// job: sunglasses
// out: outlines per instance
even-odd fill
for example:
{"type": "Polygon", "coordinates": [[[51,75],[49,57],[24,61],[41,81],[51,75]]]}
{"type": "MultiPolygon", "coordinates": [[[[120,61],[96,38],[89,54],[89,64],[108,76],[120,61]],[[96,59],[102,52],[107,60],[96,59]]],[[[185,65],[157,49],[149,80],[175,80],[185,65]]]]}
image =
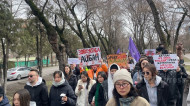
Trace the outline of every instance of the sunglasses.
{"type": "Polygon", "coordinates": [[[128,86],[129,84],[129,83],[117,84],[118,83],[115,84],[116,88],[120,88],[123,87],[124,88],[128,86]]]}
{"type": "Polygon", "coordinates": [[[35,75],[28,75],[29,78],[31,78],[35,75]]]}
{"type": "Polygon", "coordinates": [[[150,75],[150,72],[142,72],[143,75],[147,74],[145,75],[150,75]]]}

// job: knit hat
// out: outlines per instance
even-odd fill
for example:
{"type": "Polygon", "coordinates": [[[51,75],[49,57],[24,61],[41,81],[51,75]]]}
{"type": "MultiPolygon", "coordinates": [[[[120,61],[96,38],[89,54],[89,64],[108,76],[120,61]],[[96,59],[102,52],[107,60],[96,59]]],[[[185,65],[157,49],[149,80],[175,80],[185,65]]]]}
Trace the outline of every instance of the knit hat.
{"type": "Polygon", "coordinates": [[[116,71],[113,77],[113,79],[114,85],[116,81],[121,80],[125,80],[132,84],[133,84],[133,79],[132,81],[131,75],[126,69],[123,69],[116,71]]]}
{"type": "Polygon", "coordinates": [[[0,97],[4,95],[4,91],[2,87],[0,85],[0,97]]]}

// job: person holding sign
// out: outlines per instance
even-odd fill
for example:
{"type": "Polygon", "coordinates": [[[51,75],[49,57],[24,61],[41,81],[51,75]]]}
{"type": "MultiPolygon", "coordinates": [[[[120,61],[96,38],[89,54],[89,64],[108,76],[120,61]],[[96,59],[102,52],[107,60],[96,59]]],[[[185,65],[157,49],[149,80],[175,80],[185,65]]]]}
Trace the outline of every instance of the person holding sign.
{"type": "Polygon", "coordinates": [[[158,76],[157,77],[157,72],[156,67],[152,64],[148,64],[143,67],[143,71],[142,73],[144,76],[143,80],[139,83],[138,82],[138,86],[137,84],[136,87],[139,91],[140,96],[144,97],[148,102],[149,100],[150,105],[153,106],[169,106],[170,101],[169,97],[170,98],[169,86],[168,85],[166,82],[162,81],[162,78],[158,76]]]}
{"type": "MultiPolygon", "coordinates": [[[[91,79],[95,79],[96,81],[98,73],[102,71],[103,71],[107,74],[108,69],[105,63],[104,64],[102,58],[101,60],[101,66],[99,65],[93,64],[95,65],[91,65],[91,69],[87,71],[88,75],[91,79]]],[[[81,68],[80,66],[81,71],[80,69],[80,72],[85,71],[82,66],[81,68]]]]}

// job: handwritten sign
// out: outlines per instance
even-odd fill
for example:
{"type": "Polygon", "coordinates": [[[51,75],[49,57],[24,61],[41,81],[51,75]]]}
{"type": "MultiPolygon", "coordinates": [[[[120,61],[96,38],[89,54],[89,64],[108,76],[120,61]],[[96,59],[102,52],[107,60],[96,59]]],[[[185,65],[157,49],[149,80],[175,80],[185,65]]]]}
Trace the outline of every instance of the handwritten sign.
{"type": "Polygon", "coordinates": [[[156,54],[156,49],[145,49],[145,52],[146,56],[152,56],[156,54]]]}
{"type": "Polygon", "coordinates": [[[86,66],[89,65],[101,64],[101,60],[100,62],[101,56],[101,51],[99,47],[92,47],[94,48],[89,48],[79,49],[77,50],[79,61],[80,59],[80,63],[84,66],[85,64],[86,66]]]}
{"type": "Polygon", "coordinates": [[[68,64],[80,64],[80,60],[77,58],[68,58],[68,64]]]}
{"type": "Polygon", "coordinates": [[[162,54],[160,55],[155,55],[153,56],[154,62],[155,65],[157,70],[166,70],[173,69],[177,69],[178,65],[178,61],[177,56],[176,54],[162,54]]]}
{"type": "Polygon", "coordinates": [[[121,67],[119,68],[126,68],[127,66],[127,56],[124,52],[123,54],[117,54],[107,55],[107,59],[108,63],[109,66],[114,63],[115,63],[121,67]]]}

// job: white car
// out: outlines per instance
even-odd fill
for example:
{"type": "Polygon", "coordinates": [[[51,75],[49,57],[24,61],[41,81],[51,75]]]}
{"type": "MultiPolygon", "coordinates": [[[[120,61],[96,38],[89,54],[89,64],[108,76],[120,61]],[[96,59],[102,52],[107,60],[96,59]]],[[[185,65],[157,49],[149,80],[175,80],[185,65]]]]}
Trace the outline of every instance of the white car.
{"type": "Polygon", "coordinates": [[[7,79],[10,80],[17,79],[18,80],[24,77],[27,77],[30,71],[30,68],[28,67],[15,67],[17,68],[12,68],[7,70],[7,79]]]}

